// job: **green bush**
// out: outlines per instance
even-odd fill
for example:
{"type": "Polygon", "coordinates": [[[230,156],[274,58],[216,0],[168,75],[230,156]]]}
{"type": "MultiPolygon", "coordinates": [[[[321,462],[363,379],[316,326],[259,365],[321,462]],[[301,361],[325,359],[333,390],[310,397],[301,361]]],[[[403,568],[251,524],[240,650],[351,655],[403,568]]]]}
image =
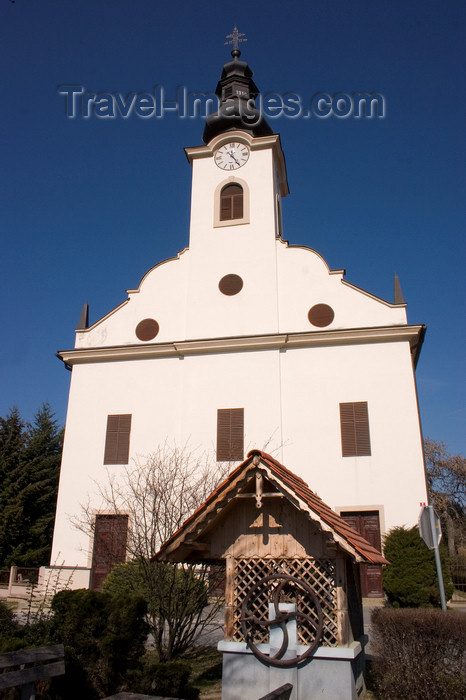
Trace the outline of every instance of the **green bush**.
{"type": "Polygon", "coordinates": [[[114,566],[103,582],[102,591],[113,596],[126,595],[133,593],[138,595],[148,600],[148,588],[144,568],[140,561],[135,559],[114,566]]]}
{"type": "Polygon", "coordinates": [[[148,652],[144,658],[139,668],[130,675],[129,684],[132,691],[152,695],[174,698],[182,698],[186,700],[198,700],[200,691],[193,687],[189,681],[191,673],[191,665],[186,661],[177,661],[159,662],[155,652],[148,652]]]}
{"type": "Polygon", "coordinates": [[[89,590],[60,591],[52,600],[52,617],[50,623],[50,639],[57,643],[62,642],[65,646],[66,675],[53,680],[51,689],[53,697],[69,700],[92,700],[112,694],[125,687],[125,679],[129,671],[137,667],[140,659],[144,652],[144,645],[147,638],[148,628],[145,621],[146,603],[140,598],[132,596],[115,597],[89,590]]]}
{"type": "MultiPolygon", "coordinates": [[[[389,532],[384,540],[384,555],[391,564],[383,570],[383,587],[389,601],[394,607],[440,607],[440,597],[435,560],[434,551],[428,549],[420,537],[418,527],[409,529],[402,527],[396,527],[389,532]]],[[[453,592],[453,587],[443,551],[441,547],[442,566],[446,598],[450,598],[453,592]]]]}
{"type": "Polygon", "coordinates": [[[0,601],[0,653],[14,651],[24,646],[19,636],[20,631],[13,612],[4,601],[0,601]]]}
{"type": "Polygon", "coordinates": [[[30,648],[44,645],[48,643],[49,635],[49,624],[44,620],[33,621],[28,624],[20,624],[17,620],[14,613],[5,602],[0,601],[0,653],[6,653],[18,650],[24,648],[30,648]]]}
{"type": "Polygon", "coordinates": [[[10,608],[5,602],[0,600],[0,639],[8,636],[12,634],[16,631],[17,627],[15,620],[13,611],[10,608]]]}
{"type": "Polygon", "coordinates": [[[385,700],[426,700],[464,700],[464,690],[466,686],[466,616],[461,612],[420,609],[387,609],[379,608],[372,613],[372,633],[371,640],[374,657],[372,669],[378,698],[385,700]]]}

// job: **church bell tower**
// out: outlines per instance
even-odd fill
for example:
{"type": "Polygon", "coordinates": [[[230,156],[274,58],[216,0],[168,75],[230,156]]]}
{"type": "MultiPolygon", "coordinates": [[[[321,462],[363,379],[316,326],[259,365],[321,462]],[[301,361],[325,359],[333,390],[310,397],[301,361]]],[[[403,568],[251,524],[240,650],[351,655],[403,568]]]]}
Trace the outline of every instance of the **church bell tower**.
{"type": "Polygon", "coordinates": [[[259,91],[252,78],[253,73],[247,63],[240,60],[241,53],[237,46],[239,34],[235,28],[233,40],[232,60],[225,64],[215,92],[219,100],[218,111],[207,117],[203,135],[205,145],[184,149],[192,168],[192,191],[189,247],[191,259],[188,297],[191,304],[191,313],[187,321],[187,337],[241,335],[278,330],[275,265],[276,238],[282,236],[281,199],[289,193],[284,158],[279,135],[275,134],[255,104],[259,91]],[[211,289],[216,285],[222,293],[218,298],[218,314],[206,314],[204,310],[212,304],[211,289]],[[211,327],[215,317],[216,328],[211,327]],[[241,291],[242,295],[232,300],[241,291]]]}

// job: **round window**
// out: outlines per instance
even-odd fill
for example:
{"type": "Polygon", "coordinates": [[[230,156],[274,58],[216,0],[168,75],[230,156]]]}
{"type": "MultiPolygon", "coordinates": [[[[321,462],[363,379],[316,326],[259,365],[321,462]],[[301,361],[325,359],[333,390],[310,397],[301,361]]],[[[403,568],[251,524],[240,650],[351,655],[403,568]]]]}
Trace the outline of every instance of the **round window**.
{"type": "Polygon", "coordinates": [[[308,316],[309,322],[313,325],[317,327],[324,327],[330,325],[334,319],[334,311],[331,307],[326,304],[321,303],[313,306],[308,312],[308,316]]]}
{"type": "Polygon", "coordinates": [[[149,341],[155,338],[159,331],[159,325],[156,320],[148,318],[149,319],[145,319],[138,324],[135,332],[138,339],[142,341],[149,341]]]}
{"type": "Polygon", "coordinates": [[[234,295],[240,292],[243,287],[243,282],[242,278],[235,274],[230,274],[223,277],[220,281],[218,285],[220,291],[224,294],[230,296],[234,295]]]}

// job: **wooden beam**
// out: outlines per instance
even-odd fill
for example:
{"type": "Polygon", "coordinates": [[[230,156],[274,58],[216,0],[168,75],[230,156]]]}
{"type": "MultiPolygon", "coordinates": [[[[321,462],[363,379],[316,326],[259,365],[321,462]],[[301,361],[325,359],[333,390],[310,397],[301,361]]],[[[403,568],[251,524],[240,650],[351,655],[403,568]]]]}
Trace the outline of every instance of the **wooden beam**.
{"type": "Polygon", "coordinates": [[[234,603],[234,585],[235,563],[235,559],[231,556],[226,556],[226,573],[225,596],[225,631],[224,638],[227,640],[233,640],[234,603]]]}
{"type": "Polygon", "coordinates": [[[338,552],[336,559],[335,573],[336,593],[336,611],[337,631],[338,641],[339,645],[346,646],[354,641],[349,616],[347,593],[346,568],[346,557],[338,552]]]}
{"type": "Polygon", "coordinates": [[[64,648],[63,644],[58,644],[58,645],[22,650],[0,654],[0,668],[5,668],[30,663],[37,663],[64,657],[64,648]]]}
{"type": "Polygon", "coordinates": [[[64,661],[57,662],[5,673],[0,675],[0,688],[1,690],[36,682],[36,681],[53,677],[65,674],[65,665],[64,661]]]}
{"type": "Polygon", "coordinates": [[[201,550],[206,551],[210,549],[209,544],[204,542],[194,541],[196,540],[184,540],[186,541],[182,544],[185,546],[195,550],[201,550]]]}
{"type": "Polygon", "coordinates": [[[260,509],[262,507],[263,485],[263,478],[262,473],[258,470],[255,475],[256,490],[255,494],[256,502],[256,507],[260,509]]]}
{"type": "MultiPolygon", "coordinates": [[[[264,492],[266,493],[262,493],[262,498],[266,498],[264,497],[271,498],[275,497],[278,498],[284,498],[283,494],[276,492],[264,492]]],[[[246,498],[256,498],[256,494],[254,493],[238,493],[235,498],[243,499],[246,498]]]]}

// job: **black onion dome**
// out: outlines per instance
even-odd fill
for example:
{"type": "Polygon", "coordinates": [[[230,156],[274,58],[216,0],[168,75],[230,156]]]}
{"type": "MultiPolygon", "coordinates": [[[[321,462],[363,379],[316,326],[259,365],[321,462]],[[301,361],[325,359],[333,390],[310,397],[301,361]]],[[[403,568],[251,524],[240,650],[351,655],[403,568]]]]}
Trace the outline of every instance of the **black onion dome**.
{"type": "Polygon", "coordinates": [[[264,136],[273,134],[272,129],[255,105],[255,100],[260,92],[252,79],[253,72],[246,62],[238,60],[240,52],[237,48],[231,52],[233,59],[223,66],[221,78],[217,85],[215,93],[219,100],[219,107],[218,111],[207,116],[202,140],[207,143],[218,134],[233,130],[242,130],[254,136],[264,136]]]}

